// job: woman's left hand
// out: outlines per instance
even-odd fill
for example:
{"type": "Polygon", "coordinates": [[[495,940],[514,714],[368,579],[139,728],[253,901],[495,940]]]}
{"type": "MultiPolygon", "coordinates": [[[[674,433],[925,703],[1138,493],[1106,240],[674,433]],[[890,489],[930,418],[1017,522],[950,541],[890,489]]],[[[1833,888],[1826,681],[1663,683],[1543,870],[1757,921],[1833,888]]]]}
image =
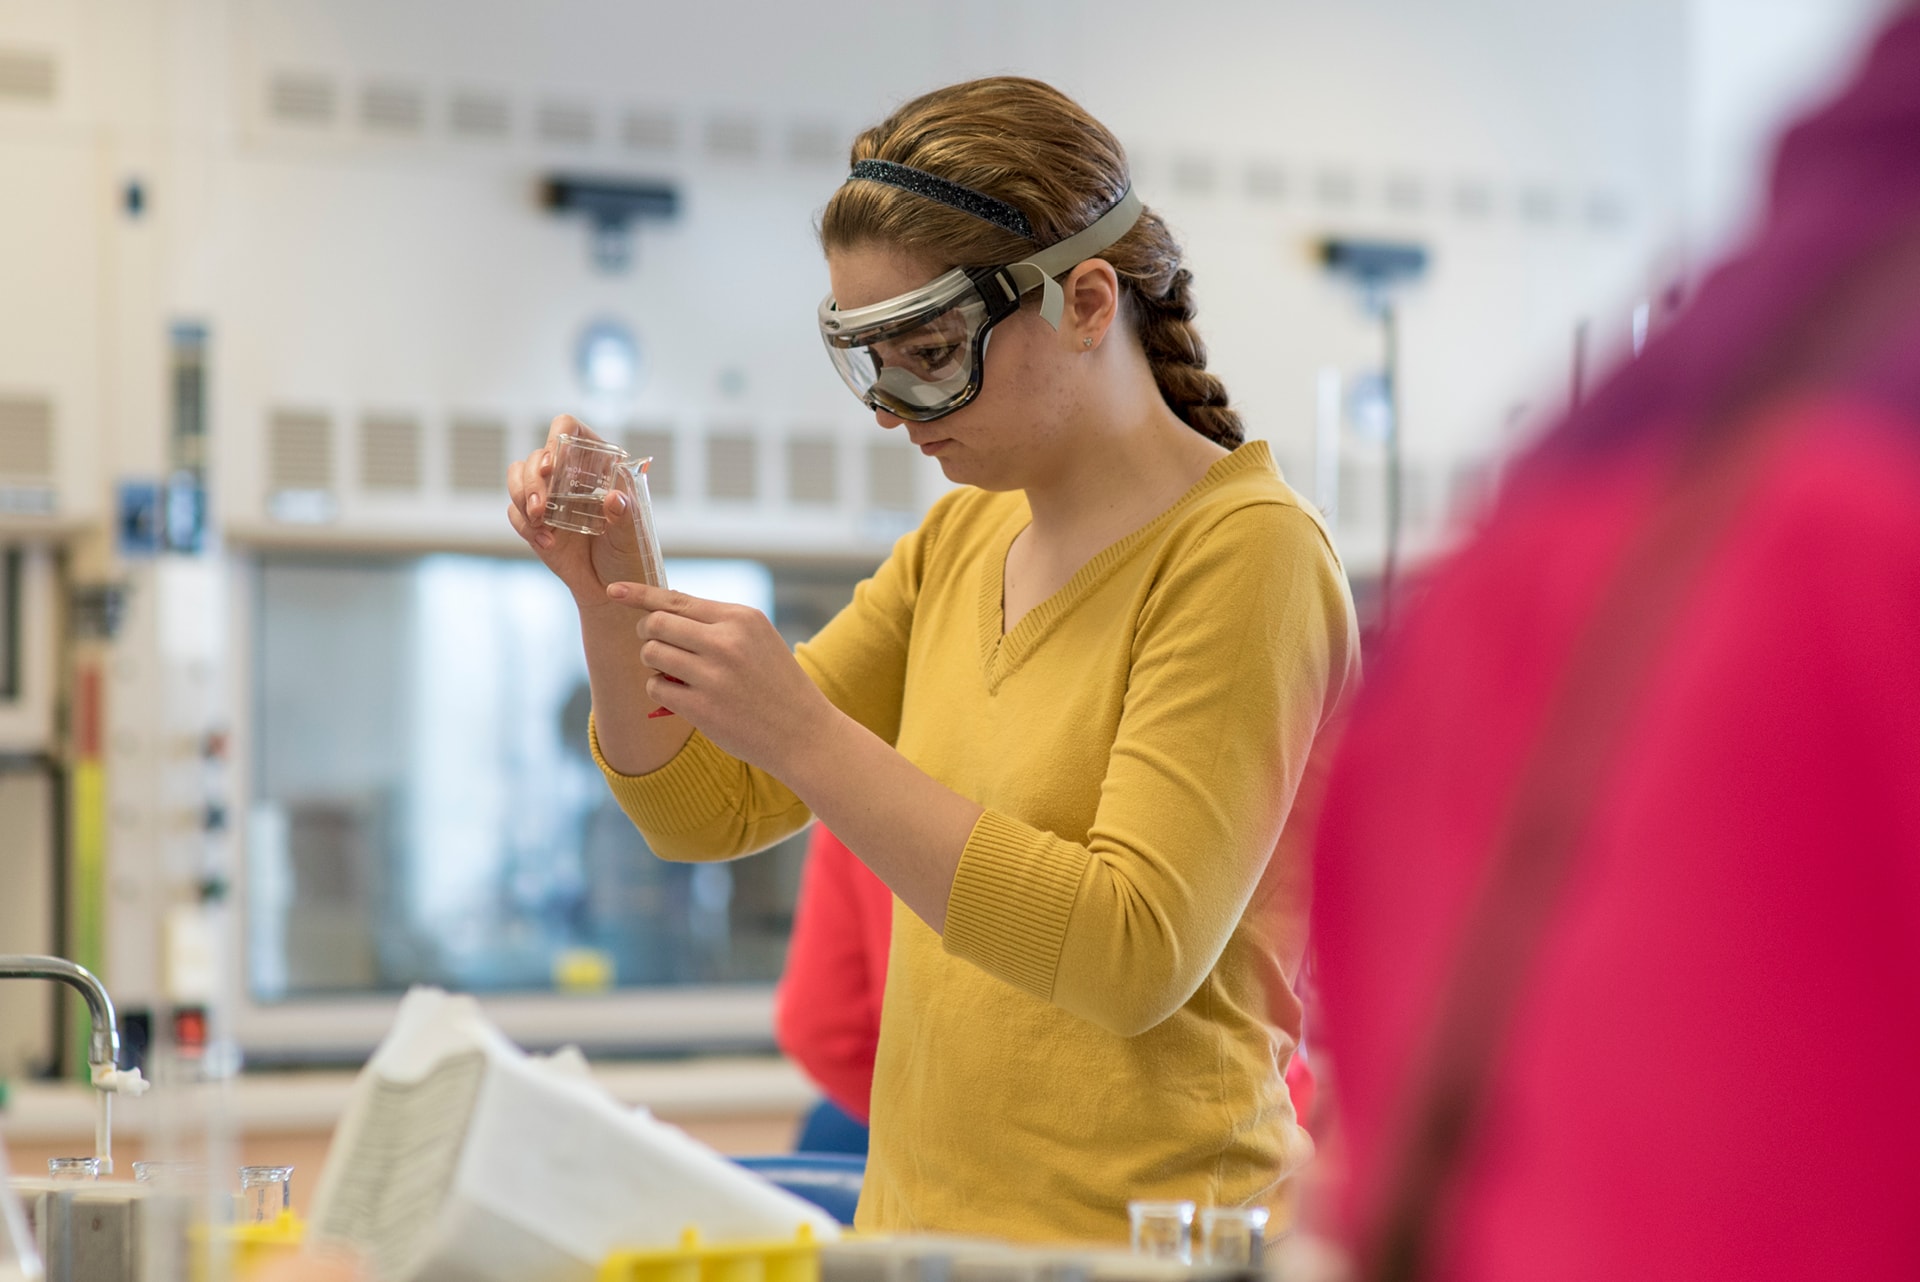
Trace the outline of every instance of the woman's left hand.
{"type": "Polygon", "coordinates": [[[614,583],[607,588],[608,598],[640,612],[636,630],[642,642],[641,659],[659,674],[648,679],[647,691],[660,705],[685,718],[725,752],[779,776],[784,760],[817,741],[833,707],[795,660],[786,643],[765,615],[753,608],[698,598],[679,591],[637,583],[614,583]]]}

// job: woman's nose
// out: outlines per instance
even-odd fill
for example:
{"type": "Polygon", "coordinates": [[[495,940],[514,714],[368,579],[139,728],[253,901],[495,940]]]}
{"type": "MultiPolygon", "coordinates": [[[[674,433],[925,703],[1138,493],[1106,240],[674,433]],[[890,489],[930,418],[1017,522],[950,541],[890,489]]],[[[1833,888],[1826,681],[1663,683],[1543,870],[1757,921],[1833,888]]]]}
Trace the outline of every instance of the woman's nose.
{"type": "Polygon", "coordinates": [[[884,410],[875,409],[875,416],[877,424],[884,429],[892,429],[903,425],[904,420],[884,410]]]}

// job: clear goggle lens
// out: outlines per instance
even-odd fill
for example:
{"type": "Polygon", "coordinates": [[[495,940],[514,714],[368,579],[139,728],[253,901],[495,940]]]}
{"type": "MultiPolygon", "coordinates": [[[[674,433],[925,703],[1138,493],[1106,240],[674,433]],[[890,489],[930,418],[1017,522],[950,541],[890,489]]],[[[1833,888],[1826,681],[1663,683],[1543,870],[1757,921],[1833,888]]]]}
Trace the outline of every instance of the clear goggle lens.
{"type": "Polygon", "coordinates": [[[925,422],[963,406],[977,392],[989,311],[976,293],[971,293],[944,310],[886,327],[873,326],[849,335],[828,336],[827,348],[844,381],[862,401],[906,419],[925,422]]]}

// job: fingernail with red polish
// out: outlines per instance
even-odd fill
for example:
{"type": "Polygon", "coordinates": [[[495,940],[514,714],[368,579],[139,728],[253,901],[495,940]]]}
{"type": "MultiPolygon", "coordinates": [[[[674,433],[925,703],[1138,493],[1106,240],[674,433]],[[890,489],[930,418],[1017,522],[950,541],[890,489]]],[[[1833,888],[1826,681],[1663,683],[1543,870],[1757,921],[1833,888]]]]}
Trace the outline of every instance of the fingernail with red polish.
{"type": "Polygon", "coordinates": [[[647,714],[647,719],[655,719],[663,717],[675,715],[672,710],[664,707],[660,707],[647,714]]]}

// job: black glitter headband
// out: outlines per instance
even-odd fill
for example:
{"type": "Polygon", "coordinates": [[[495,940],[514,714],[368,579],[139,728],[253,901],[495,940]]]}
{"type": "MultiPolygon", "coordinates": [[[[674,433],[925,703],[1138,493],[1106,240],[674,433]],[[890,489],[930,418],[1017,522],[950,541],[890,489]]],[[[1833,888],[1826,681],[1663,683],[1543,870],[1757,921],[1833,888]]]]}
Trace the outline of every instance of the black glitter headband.
{"type": "Polygon", "coordinates": [[[1027,217],[1014,207],[994,197],[919,169],[889,161],[868,159],[854,163],[848,181],[860,179],[880,182],[938,202],[1030,240],[1035,238],[1027,217]]]}

